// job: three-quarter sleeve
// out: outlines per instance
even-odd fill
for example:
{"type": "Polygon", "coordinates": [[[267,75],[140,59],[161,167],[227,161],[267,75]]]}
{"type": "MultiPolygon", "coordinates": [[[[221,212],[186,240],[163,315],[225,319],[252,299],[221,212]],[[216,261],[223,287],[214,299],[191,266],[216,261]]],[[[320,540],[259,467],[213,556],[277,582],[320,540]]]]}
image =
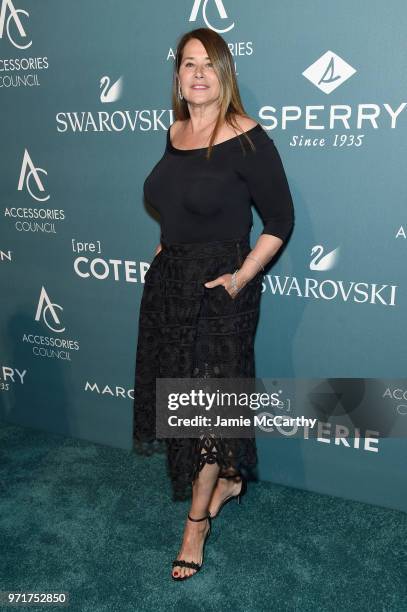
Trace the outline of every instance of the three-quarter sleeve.
{"type": "Polygon", "coordinates": [[[287,179],[281,159],[273,140],[265,134],[265,141],[255,143],[256,151],[249,149],[239,165],[238,172],[247,184],[250,195],[259,212],[264,226],[262,234],[270,234],[278,237],[285,242],[294,224],[294,209],[291,195],[287,179]]]}

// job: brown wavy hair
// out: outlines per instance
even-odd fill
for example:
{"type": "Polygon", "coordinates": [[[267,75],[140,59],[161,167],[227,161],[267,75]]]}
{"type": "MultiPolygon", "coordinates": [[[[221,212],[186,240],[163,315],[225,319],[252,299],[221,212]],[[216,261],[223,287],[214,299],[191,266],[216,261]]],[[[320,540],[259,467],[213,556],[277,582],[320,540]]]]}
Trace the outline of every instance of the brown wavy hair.
{"type": "MultiPolygon", "coordinates": [[[[249,118],[243,107],[235,74],[233,58],[226,42],[218,33],[208,28],[197,28],[182,35],[177,45],[173,73],[172,104],[175,120],[185,120],[191,117],[186,99],[180,99],[178,93],[178,74],[182,59],[184,47],[189,40],[197,39],[203,44],[212,63],[220,84],[220,109],[217,120],[210,138],[206,158],[210,158],[213,144],[217,134],[224,121],[233,128],[239,129],[235,119],[235,115],[242,115],[249,118]]],[[[247,133],[241,132],[254,150],[254,145],[247,133]]]]}

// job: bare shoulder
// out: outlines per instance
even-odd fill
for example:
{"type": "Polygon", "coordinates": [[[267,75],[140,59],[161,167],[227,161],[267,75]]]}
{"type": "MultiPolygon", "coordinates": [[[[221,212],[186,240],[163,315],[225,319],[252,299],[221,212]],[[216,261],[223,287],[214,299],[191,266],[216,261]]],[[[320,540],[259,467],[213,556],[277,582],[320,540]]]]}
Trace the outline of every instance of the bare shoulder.
{"type": "Polygon", "coordinates": [[[250,117],[248,117],[240,115],[235,115],[234,119],[237,124],[239,128],[239,132],[245,132],[255,127],[258,123],[259,122],[255,120],[250,117]]]}

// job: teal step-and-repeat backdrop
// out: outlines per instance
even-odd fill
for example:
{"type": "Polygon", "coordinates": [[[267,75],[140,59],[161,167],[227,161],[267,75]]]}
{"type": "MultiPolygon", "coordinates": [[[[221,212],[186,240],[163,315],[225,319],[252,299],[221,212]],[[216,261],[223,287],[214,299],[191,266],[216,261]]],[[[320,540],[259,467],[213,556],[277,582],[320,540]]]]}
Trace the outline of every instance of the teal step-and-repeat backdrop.
{"type": "MultiPolygon", "coordinates": [[[[159,224],[143,202],[143,181],[164,152],[167,130],[173,119],[170,96],[175,45],[181,34],[198,27],[210,27],[226,38],[233,56],[245,110],[267,130],[280,152],[291,188],[296,214],[295,232],[264,277],[261,314],[256,340],[257,376],[292,385],[299,379],[317,379],[318,393],[306,392],[303,403],[316,395],[335,398],[336,424],[320,414],[318,438],[295,437],[290,430],[258,440],[261,479],[387,506],[407,510],[406,471],[407,454],[404,436],[394,434],[407,423],[406,346],[406,275],[407,187],[405,176],[407,129],[405,50],[407,14],[403,0],[361,2],[325,0],[300,1],[190,0],[175,1],[85,0],[79,3],[51,0],[0,0],[1,204],[0,268],[1,278],[0,378],[1,420],[129,449],[132,445],[133,392],[138,316],[144,277],[160,238],[159,224]],[[354,404],[369,386],[370,397],[362,428],[348,425],[338,430],[350,396],[354,404]],[[377,429],[378,413],[391,423],[384,434],[377,429]],[[355,443],[361,435],[373,443],[355,443]]],[[[252,247],[263,226],[255,211],[252,247]]]]}

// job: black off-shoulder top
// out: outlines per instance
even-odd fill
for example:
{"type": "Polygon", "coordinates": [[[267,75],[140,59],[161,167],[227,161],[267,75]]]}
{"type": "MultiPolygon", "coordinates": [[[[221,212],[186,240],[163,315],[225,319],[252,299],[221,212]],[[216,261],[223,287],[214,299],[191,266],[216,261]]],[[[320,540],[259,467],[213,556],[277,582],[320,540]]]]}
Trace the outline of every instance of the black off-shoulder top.
{"type": "Polygon", "coordinates": [[[264,225],[262,233],[277,236],[284,242],[290,233],[294,222],[294,212],[292,198],[281,159],[273,140],[268,136],[262,125],[258,124],[246,132],[256,147],[254,152],[242,134],[236,136],[213,146],[211,160],[204,158],[208,147],[197,149],[178,149],[172,145],[168,128],[165,152],[144,181],[144,194],[146,201],[160,214],[161,237],[167,244],[174,243],[206,242],[241,238],[250,232],[253,222],[251,206],[256,206],[264,225]]]}

